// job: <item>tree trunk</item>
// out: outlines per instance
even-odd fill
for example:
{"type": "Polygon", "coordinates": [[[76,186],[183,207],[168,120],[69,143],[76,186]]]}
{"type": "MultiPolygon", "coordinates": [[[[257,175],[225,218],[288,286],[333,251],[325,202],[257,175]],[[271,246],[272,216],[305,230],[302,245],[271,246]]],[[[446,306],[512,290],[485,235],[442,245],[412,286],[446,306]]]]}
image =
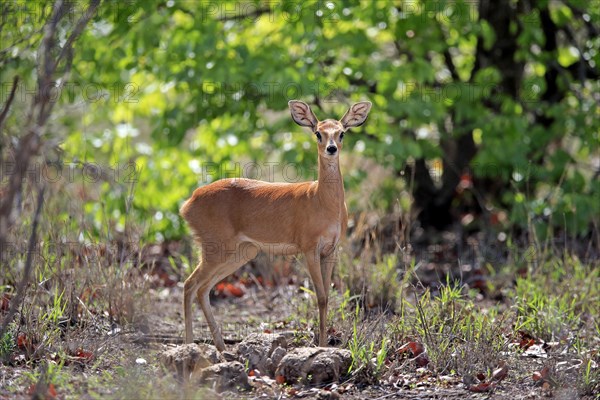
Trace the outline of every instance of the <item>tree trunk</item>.
{"type": "MultiPolygon", "coordinates": [[[[457,132],[452,135],[448,133],[442,141],[442,146],[444,151],[442,179],[441,186],[436,187],[432,179],[424,159],[417,160],[415,164],[415,187],[414,196],[416,209],[420,210],[418,220],[424,228],[431,227],[441,230],[451,225],[459,216],[453,213],[456,189],[461,177],[477,153],[477,147],[473,141],[472,132],[468,123],[462,126],[455,125],[453,129],[457,132]]],[[[495,66],[503,76],[498,90],[517,99],[519,94],[524,66],[522,62],[515,60],[515,54],[518,48],[517,38],[519,34],[519,29],[511,29],[511,23],[517,21],[517,11],[508,0],[493,1],[489,0],[481,0],[479,4],[479,18],[488,22],[495,32],[497,40],[489,50],[485,48],[481,39],[477,42],[476,57],[470,80],[474,83],[474,78],[477,71],[488,66],[495,66]]],[[[493,109],[498,110],[500,105],[490,100],[488,106],[493,109]]]]}

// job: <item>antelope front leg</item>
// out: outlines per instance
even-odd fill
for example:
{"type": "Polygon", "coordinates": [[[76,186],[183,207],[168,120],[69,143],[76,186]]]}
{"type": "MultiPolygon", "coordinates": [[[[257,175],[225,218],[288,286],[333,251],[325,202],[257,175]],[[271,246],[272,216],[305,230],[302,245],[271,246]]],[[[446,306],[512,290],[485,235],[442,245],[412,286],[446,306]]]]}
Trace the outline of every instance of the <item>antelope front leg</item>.
{"type": "Polygon", "coordinates": [[[327,343],[326,325],[327,317],[327,293],[324,287],[320,258],[316,251],[306,252],[305,255],[309,274],[311,277],[316,292],[319,311],[319,338],[318,342],[320,347],[325,347],[327,343]]]}
{"type": "Polygon", "coordinates": [[[333,271],[338,262],[338,255],[337,249],[332,253],[325,257],[321,257],[321,265],[322,277],[325,293],[326,298],[328,302],[328,298],[331,286],[331,280],[333,271]]]}

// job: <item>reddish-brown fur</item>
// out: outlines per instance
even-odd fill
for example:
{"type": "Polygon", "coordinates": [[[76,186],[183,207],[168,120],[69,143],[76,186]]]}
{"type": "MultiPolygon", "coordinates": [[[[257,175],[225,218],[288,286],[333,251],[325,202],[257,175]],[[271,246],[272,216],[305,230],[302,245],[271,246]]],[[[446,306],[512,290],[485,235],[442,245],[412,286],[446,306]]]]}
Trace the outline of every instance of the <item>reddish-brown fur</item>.
{"type": "Polygon", "coordinates": [[[192,342],[191,301],[196,293],[218,349],[223,351],[224,343],[211,310],[208,297],[210,289],[219,281],[256,256],[261,249],[270,255],[283,254],[287,255],[303,253],[317,294],[320,315],[319,344],[324,346],[327,302],[332,270],[336,263],[335,250],[338,242],[345,233],[347,225],[347,214],[344,198],[343,181],[339,166],[339,151],[342,147],[341,135],[350,127],[362,124],[370,111],[370,103],[366,102],[355,104],[339,122],[334,120],[318,121],[308,106],[301,102],[290,102],[291,115],[298,124],[309,127],[323,139],[319,142],[319,178],[316,182],[293,183],[274,183],[238,178],[221,180],[195,190],[192,196],[181,207],[180,213],[187,222],[202,248],[201,262],[186,281],[184,287],[184,310],[186,330],[186,342],[192,342]]]}

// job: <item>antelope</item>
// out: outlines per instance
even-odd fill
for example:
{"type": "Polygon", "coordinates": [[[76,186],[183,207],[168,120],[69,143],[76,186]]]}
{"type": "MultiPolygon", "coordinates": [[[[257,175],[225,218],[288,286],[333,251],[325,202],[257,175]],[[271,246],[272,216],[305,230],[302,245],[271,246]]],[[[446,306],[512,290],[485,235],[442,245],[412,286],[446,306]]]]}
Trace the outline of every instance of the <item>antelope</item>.
{"type": "Polygon", "coordinates": [[[328,298],[333,268],[337,262],[336,248],[341,237],[345,235],[348,217],[344,196],[343,180],[339,164],[339,155],[344,134],[350,128],[363,125],[371,108],[371,103],[367,101],[354,103],[339,121],[331,119],[319,121],[309,106],[305,102],[293,100],[288,102],[292,118],[299,126],[310,128],[318,142],[318,180],[313,182],[291,183],[274,183],[241,178],[222,179],[196,189],[188,200],[181,206],[180,213],[189,226],[201,248],[200,262],[184,283],[184,301],[185,343],[193,342],[192,315],[192,301],[196,294],[217,348],[221,353],[226,347],[210,306],[209,293],[214,285],[257,256],[259,251],[265,251],[269,256],[303,254],[316,293],[319,313],[318,343],[320,347],[326,346],[326,325],[328,298]]]}

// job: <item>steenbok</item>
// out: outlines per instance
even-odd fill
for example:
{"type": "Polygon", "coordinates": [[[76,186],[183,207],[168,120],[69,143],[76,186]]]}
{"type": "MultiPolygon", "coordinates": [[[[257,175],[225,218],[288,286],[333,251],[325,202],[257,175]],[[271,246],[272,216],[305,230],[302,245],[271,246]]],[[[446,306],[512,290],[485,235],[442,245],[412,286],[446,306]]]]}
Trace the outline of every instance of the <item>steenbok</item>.
{"type": "Polygon", "coordinates": [[[273,183],[241,178],[223,179],[197,189],[181,208],[180,212],[201,246],[201,260],[184,285],[185,342],[190,344],[193,340],[192,321],[192,302],[196,294],[218,350],[223,351],[225,347],[221,333],[213,315],[209,300],[209,292],[214,285],[254,258],[262,250],[270,256],[304,254],[317,297],[319,312],[319,347],[327,344],[326,328],[328,297],[333,269],[336,263],[336,248],[347,227],[347,211],[345,203],[343,181],[339,163],[339,156],[345,132],[350,128],[363,125],[371,108],[371,103],[367,101],[353,104],[340,121],[329,119],[320,122],[307,104],[301,101],[289,101],[292,119],[300,126],[309,127],[316,137],[318,144],[318,181],[298,183],[273,183]]]}

